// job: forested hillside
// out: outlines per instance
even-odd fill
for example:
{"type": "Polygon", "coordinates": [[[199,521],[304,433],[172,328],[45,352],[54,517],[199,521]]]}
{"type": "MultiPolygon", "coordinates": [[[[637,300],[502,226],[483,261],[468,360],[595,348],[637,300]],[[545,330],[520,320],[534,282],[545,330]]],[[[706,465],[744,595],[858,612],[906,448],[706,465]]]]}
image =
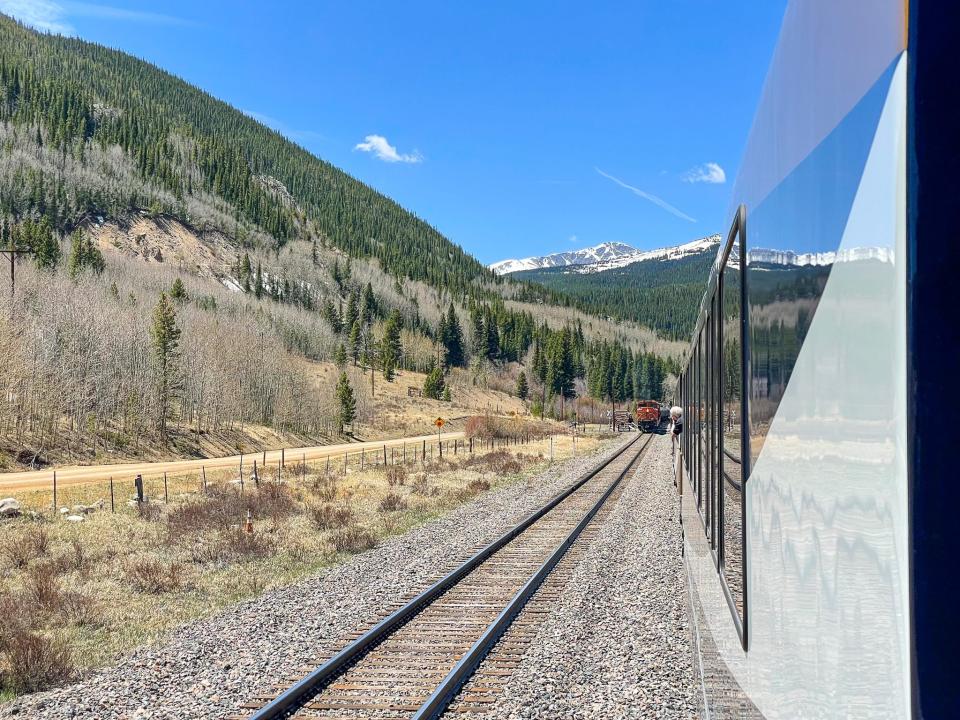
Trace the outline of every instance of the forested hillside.
{"type": "Polygon", "coordinates": [[[578,273],[565,268],[549,268],[515,273],[514,277],[543,285],[571,298],[576,305],[596,314],[634,321],[651,328],[666,338],[687,341],[693,331],[699,305],[715,256],[715,251],[707,251],[674,260],[650,260],[600,272],[578,273]]]}
{"type": "Polygon", "coordinates": [[[534,412],[569,416],[576,396],[603,402],[664,395],[680,353],[634,322],[611,323],[574,308],[588,305],[556,290],[499,278],[468,254],[402,207],[222,102],[143,61],[78,39],[39,34],[0,14],[0,245],[26,252],[17,257],[17,293],[0,292],[0,451],[37,458],[68,448],[70,459],[126,452],[150,443],[173,447],[175,453],[196,452],[202,435],[252,425],[321,438],[343,427],[336,383],[318,383],[315,363],[333,363],[354,389],[358,419],[374,416],[375,397],[363,377],[390,382],[397,368],[429,373],[429,392],[441,399],[451,395],[442,378],[453,372],[527,398],[534,412]]]}

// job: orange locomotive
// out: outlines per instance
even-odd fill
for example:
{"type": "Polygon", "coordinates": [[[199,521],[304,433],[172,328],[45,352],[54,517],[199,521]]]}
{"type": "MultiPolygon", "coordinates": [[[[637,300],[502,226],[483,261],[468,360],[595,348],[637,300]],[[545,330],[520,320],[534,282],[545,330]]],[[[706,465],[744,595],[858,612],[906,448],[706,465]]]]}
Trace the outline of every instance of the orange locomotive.
{"type": "Polygon", "coordinates": [[[650,431],[654,430],[660,425],[661,419],[661,411],[659,402],[650,400],[651,401],[638,401],[636,413],[637,425],[645,431],[650,431]]]}

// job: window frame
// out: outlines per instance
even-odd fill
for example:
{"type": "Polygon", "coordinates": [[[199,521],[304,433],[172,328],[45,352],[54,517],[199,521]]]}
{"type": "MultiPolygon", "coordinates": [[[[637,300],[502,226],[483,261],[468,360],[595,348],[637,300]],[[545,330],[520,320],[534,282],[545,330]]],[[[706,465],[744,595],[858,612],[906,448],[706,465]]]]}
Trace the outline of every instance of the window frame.
{"type": "Polygon", "coordinates": [[[748,571],[746,493],[751,463],[749,421],[750,395],[749,390],[750,368],[749,315],[747,277],[746,207],[739,205],[719,257],[719,262],[701,304],[701,310],[693,337],[692,349],[681,380],[682,406],[687,419],[687,436],[683,448],[691,492],[695,494],[693,501],[701,522],[730,612],[744,651],[749,649],[748,571]],[[725,449],[723,425],[725,377],[723,299],[725,269],[735,241],[739,242],[740,284],[739,290],[740,380],[740,526],[742,617],[724,574],[726,555],[724,547],[725,525],[724,496],[728,480],[724,468],[724,457],[736,461],[725,449]]]}

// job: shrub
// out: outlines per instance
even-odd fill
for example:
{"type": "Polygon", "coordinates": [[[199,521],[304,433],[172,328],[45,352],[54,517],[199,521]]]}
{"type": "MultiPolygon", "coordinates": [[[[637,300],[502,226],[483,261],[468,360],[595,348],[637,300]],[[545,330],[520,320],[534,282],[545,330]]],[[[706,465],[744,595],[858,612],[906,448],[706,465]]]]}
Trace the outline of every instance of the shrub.
{"type": "Polygon", "coordinates": [[[310,488],[311,492],[319,499],[324,502],[332,502],[336,497],[337,492],[336,481],[333,476],[324,474],[315,478],[310,488]]]}
{"type": "Polygon", "coordinates": [[[386,479],[388,486],[392,487],[405,485],[408,473],[407,468],[401,465],[395,465],[387,467],[386,475],[386,479]]]}
{"type": "Polygon", "coordinates": [[[470,468],[486,469],[498,475],[513,474],[520,472],[522,468],[521,462],[507,451],[499,450],[481,455],[475,455],[462,462],[463,467],[470,468]]]}
{"type": "Polygon", "coordinates": [[[411,490],[414,494],[426,497],[436,496],[440,492],[438,488],[431,486],[426,475],[427,474],[418,474],[411,483],[411,490]]]}
{"type": "Polygon", "coordinates": [[[248,511],[255,520],[280,519],[296,513],[299,507],[288,486],[265,481],[259,488],[241,495],[239,489],[227,486],[209,486],[207,494],[172,508],[167,517],[168,530],[172,538],[181,538],[186,535],[212,530],[229,530],[245,520],[248,511]]]}
{"type": "Polygon", "coordinates": [[[467,489],[472,492],[478,494],[488,490],[491,488],[491,484],[487,481],[483,479],[475,479],[468,482],[467,489]]]}
{"type": "Polygon", "coordinates": [[[76,591],[69,590],[61,593],[60,600],[60,608],[63,614],[63,618],[78,626],[91,626],[98,625],[100,620],[97,603],[89,596],[76,591]]]}
{"type": "Polygon", "coordinates": [[[155,558],[145,556],[128,561],[125,567],[125,574],[127,578],[139,591],[152,594],[160,594],[178,589],[182,586],[182,566],[176,562],[165,563],[155,558]]]}
{"type": "Polygon", "coordinates": [[[487,439],[523,439],[527,440],[547,436],[550,432],[550,427],[542,423],[528,421],[526,420],[501,418],[489,415],[470,416],[466,424],[465,433],[468,437],[487,439]]]}
{"type": "Polygon", "coordinates": [[[11,567],[20,569],[26,567],[30,561],[46,554],[49,548],[49,539],[44,529],[39,527],[32,527],[20,533],[13,534],[5,540],[0,549],[11,567]]]}
{"type": "Polygon", "coordinates": [[[353,553],[362,552],[373,548],[376,544],[376,539],[371,532],[363,528],[354,525],[339,530],[331,536],[331,541],[335,549],[340,552],[346,552],[353,553]]]}
{"type": "Polygon", "coordinates": [[[158,521],[163,516],[163,511],[162,506],[145,501],[146,502],[141,502],[136,505],[139,518],[148,522],[158,521]]]}
{"type": "Polygon", "coordinates": [[[392,492],[388,492],[383,498],[379,504],[379,508],[380,512],[390,512],[399,511],[407,509],[407,502],[403,497],[396,493],[392,492]]]}
{"type": "Polygon", "coordinates": [[[2,649],[7,659],[6,668],[3,675],[3,685],[18,694],[36,692],[71,680],[75,673],[68,646],[62,640],[52,639],[28,631],[18,630],[5,639],[2,649]]]}
{"type": "Polygon", "coordinates": [[[311,508],[311,519],[314,526],[320,530],[330,530],[337,529],[348,526],[353,520],[353,512],[348,506],[335,506],[327,503],[320,506],[311,508]]]}
{"type": "Polygon", "coordinates": [[[25,579],[24,588],[26,596],[40,610],[49,611],[58,607],[61,600],[61,593],[55,567],[50,563],[41,563],[31,567],[28,571],[25,579]]]}

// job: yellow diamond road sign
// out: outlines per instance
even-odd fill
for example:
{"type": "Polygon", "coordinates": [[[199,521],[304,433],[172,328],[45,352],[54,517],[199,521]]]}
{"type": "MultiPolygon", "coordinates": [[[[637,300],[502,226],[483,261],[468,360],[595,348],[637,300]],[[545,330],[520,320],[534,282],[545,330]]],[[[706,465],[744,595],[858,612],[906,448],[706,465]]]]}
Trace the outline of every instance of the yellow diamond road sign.
{"type": "Polygon", "coordinates": [[[442,427],[445,423],[444,419],[439,417],[434,421],[435,426],[439,428],[443,428],[442,427]]]}

